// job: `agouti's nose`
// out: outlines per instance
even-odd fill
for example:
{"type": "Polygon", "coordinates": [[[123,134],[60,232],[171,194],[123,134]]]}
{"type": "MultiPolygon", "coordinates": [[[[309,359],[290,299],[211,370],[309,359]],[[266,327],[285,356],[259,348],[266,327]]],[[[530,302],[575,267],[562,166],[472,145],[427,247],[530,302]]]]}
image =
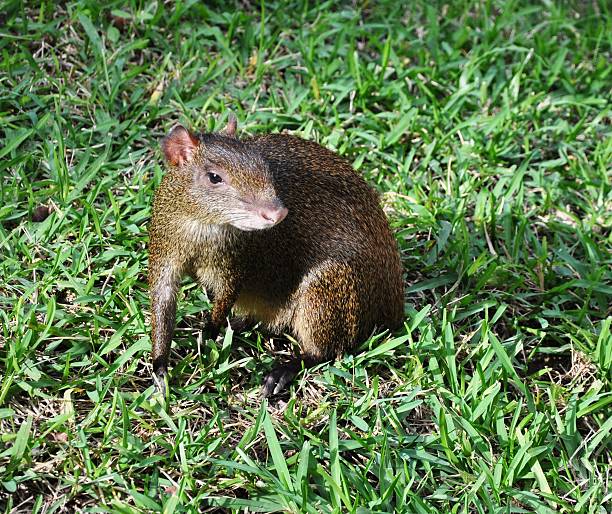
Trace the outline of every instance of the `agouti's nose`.
{"type": "Polygon", "coordinates": [[[286,217],[288,213],[288,209],[283,206],[276,206],[272,207],[260,208],[259,212],[260,216],[270,223],[271,225],[275,225],[280,222],[286,217]]]}

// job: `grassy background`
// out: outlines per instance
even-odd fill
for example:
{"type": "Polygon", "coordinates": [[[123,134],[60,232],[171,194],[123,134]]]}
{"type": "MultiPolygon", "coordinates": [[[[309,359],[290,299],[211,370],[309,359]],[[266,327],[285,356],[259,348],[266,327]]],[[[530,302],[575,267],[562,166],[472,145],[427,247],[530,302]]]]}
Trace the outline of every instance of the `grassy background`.
{"type": "Polygon", "coordinates": [[[505,0],[440,2],[359,2],[354,5],[279,3],[204,6],[194,1],[163,2],[117,2],[26,3],[0,1],[0,330],[0,507],[4,512],[284,510],[294,512],[605,512],[612,500],[611,184],[612,13],[606,1],[566,3],[505,0]],[[213,342],[200,336],[206,296],[186,282],[172,357],[172,403],[167,413],[152,396],[149,359],[146,239],[152,194],[163,173],[158,141],[177,120],[204,131],[222,127],[230,110],[237,114],[244,134],[288,130],[345,154],[380,192],[401,248],[407,288],[405,330],[367,342],[345,359],[304,372],[287,395],[263,406],[257,396],[260,380],[273,364],[273,343],[254,330],[213,342]]]}

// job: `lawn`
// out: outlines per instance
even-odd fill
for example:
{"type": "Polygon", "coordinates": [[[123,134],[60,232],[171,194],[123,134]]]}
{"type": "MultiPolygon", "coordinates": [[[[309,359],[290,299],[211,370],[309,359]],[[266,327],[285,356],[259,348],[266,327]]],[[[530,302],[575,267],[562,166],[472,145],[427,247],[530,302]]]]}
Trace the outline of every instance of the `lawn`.
{"type": "Polygon", "coordinates": [[[606,0],[577,2],[498,0],[483,1],[210,3],[125,1],[0,2],[0,512],[296,512],[415,513],[608,512],[612,503],[612,64],[612,9],[606,0]],[[301,372],[288,392],[263,403],[258,395],[260,383],[277,358],[291,351],[291,339],[260,334],[257,327],[210,341],[202,330],[209,299],[192,282],[183,283],[171,364],[169,404],[156,395],[151,380],[147,270],[147,229],[153,193],[164,173],[159,141],[177,121],[203,132],[223,128],[231,111],[237,116],[241,135],[288,131],[341,153],[377,188],[401,250],[406,285],[404,329],[376,335],[341,360],[301,372]]]}

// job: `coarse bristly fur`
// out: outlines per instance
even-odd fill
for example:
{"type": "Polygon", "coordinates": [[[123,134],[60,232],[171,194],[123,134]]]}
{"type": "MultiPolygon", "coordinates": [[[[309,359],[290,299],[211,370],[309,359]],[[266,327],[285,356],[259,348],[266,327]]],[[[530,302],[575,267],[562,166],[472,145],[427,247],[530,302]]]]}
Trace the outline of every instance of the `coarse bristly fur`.
{"type": "Polygon", "coordinates": [[[266,396],[279,391],[293,378],[301,362],[310,365],[335,357],[366,338],[376,329],[395,329],[402,323],[404,305],[402,272],[397,245],[379,203],[379,196],[344,159],[315,143],[288,135],[274,134],[240,140],[233,135],[235,127],[231,122],[225,133],[194,136],[181,127],[175,128],[162,144],[169,167],[155,196],[150,233],[149,283],[152,306],[152,353],[155,373],[160,378],[165,377],[175,317],[177,288],[181,277],[186,274],[193,276],[214,298],[211,320],[213,332],[224,326],[231,309],[253,321],[260,321],[273,331],[291,331],[299,342],[301,354],[292,365],[277,368],[265,379],[262,394],[266,396]]]}

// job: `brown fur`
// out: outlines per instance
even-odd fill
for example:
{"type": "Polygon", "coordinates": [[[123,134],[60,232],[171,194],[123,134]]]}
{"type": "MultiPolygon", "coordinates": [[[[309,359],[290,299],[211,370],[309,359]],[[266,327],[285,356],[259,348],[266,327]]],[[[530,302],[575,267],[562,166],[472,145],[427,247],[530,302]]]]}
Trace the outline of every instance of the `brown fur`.
{"type": "Polygon", "coordinates": [[[335,357],[368,337],[374,329],[397,329],[403,318],[403,296],[402,273],[396,242],[391,234],[377,195],[343,158],[315,143],[286,135],[267,135],[241,141],[228,135],[233,133],[230,126],[226,135],[205,135],[190,161],[170,168],[155,196],[150,233],[149,281],[152,306],[152,350],[155,372],[162,377],[166,372],[176,306],[176,293],[180,277],[189,273],[215,297],[211,318],[213,328],[223,327],[232,307],[240,314],[262,322],[273,331],[290,331],[298,338],[304,362],[311,364],[335,357]],[[198,169],[205,168],[209,154],[221,164],[241,196],[256,202],[281,202],[288,210],[287,218],[265,230],[242,231],[220,219],[225,204],[230,210],[232,200],[194,199],[192,184],[198,169]]]}

